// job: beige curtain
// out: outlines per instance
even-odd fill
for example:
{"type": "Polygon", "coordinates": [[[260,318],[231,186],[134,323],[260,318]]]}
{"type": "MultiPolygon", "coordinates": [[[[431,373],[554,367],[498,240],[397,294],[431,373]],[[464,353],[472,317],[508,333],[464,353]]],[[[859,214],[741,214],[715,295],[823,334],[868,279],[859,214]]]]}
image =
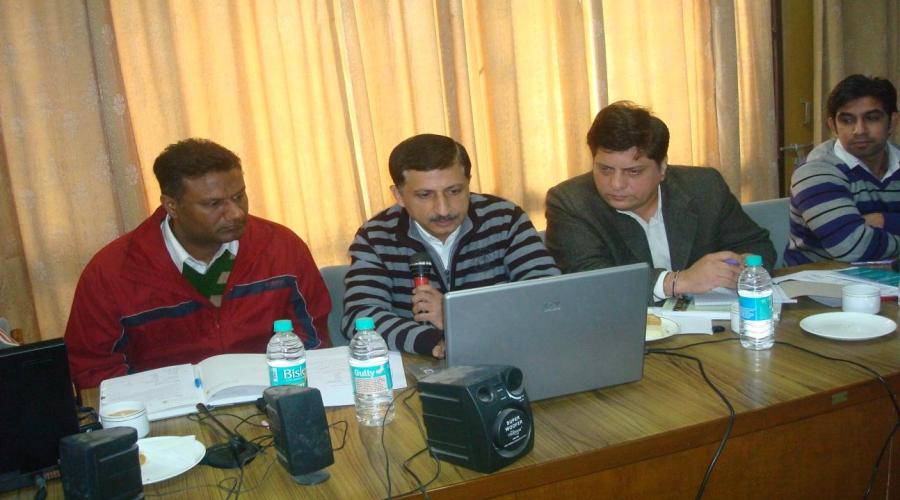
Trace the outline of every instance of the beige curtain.
{"type": "MultiPolygon", "coordinates": [[[[814,32],[814,142],[820,142],[831,137],[826,121],[826,102],[831,89],[846,76],[853,74],[865,74],[889,79],[896,87],[900,87],[900,3],[896,0],[814,0],[813,6],[814,18],[813,28],[814,32]]],[[[893,135],[895,142],[900,140],[900,129],[893,135]]]]}
{"type": "Polygon", "coordinates": [[[610,1],[532,0],[298,0],[210,1],[0,0],[0,259],[0,311],[32,339],[59,336],[63,333],[75,284],[84,265],[100,247],[137,225],[158,203],[159,190],[152,173],[152,161],[167,144],[188,136],[208,137],[236,151],[243,159],[252,213],[287,225],[308,242],[320,266],[347,261],[347,245],[361,222],[393,203],[386,160],[395,143],[415,133],[434,132],[453,136],[467,146],[474,160],[473,190],[499,194],[523,205],[540,229],[544,227],[543,202],[545,190],[568,177],[589,170],[590,159],[583,137],[600,106],[624,98],[653,107],[672,129],[671,163],[714,165],[745,200],[777,196],[768,2],[721,0],[610,1]]]}
{"type": "Polygon", "coordinates": [[[609,101],[626,99],[651,107],[670,128],[669,162],[674,164],[711,166],[720,170],[734,192],[745,201],[778,197],[776,117],[774,111],[774,91],[770,2],[717,0],[712,2],[643,0],[632,2],[605,0],[603,4],[604,27],[609,101]]]}
{"type": "Polygon", "coordinates": [[[139,223],[147,214],[139,160],[132,145],[130,120],[116,60],[115,41],[102,4],[70,1],[26,2],[3,0],[0,4],[0,127],[2,135],[0,170],[0,316],[8,317],[12,326],[24,329],[27,340],[56,337],[63,333],[74,287],[82,269],[98,248],[139,223]]]}

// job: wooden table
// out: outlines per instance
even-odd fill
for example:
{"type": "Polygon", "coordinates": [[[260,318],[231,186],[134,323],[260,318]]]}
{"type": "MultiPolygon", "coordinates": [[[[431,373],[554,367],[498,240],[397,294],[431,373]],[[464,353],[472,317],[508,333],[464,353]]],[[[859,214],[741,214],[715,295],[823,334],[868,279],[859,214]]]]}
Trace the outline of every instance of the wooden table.
{"type": "MultiPolygon", "coordinates": [[[[643,379],[631,384],[533,403],[536,439],[533,451],[514,464],[488,476],[442,462],[439,477],[428,487],[430,498],[693,498],[727,424],[727,409],[703,381],[694,362],[655,354],[647,356],[643,379]]],[[[679,352],[700,358],[709,377],[722,390],[738,413],[734,429],[708,483],[705,498],[861,498],[880,447],[897,419],[884,388],[867,373],[843,363],[825,360],[779,343],[771,351],[755,352],[742,349],[737,339],[690,347],[679,352]]],[[[385,460],[380,441],[380,430],[357,426],[352,406],[327,410],[329,422],[347,421],[346,447],[336,453],[330,481],[314,486],[295,485],[270,452],[246,466],[241,498],[368,498],[387,497],[385,460]]],[[[824,354],[860,362],[881,373],[896,393],[900,391],[900,340],[897,333],[865,342],[834,342],[803,333],[798,324],[803,317],[826,309],[804,298],[800,303],[785,306],[775,340],[787,342],[824,354]]],[[[399,406],[396,421],[387,427],[384,438],[388,452],[393,495],[415,489],[415,480],[401,469],[401,463],[425,445],[416,423],[420,409],[417,395],[408,400],[415,413],[399,406]]],[[[238,474],[200,466],[174,479],[145,488],[148,494],[180,492],[173,497],[220,498],[224,496],[214,485],[238,474]]],[[[900,446],[895,438],[881,466],[871,498],[900,498],[900,446]]],[[[223,440],[216,428],[178,418],[152,423],[151,435],[194,434],[207,445],[223,440]]],[[[707,340],[735,338],[729,331],[713,336],[677,336],[650,345],[655,348],[670,348],[707,340]]],[[[425,453],[411,461],[410,468],[425,482],[435,473],[435,464],[425,453]]],[[[897,304],[883,303],[881,315],[898,320],[897,304]]],[[[256,408],[248,405],[218,411],[247,416],[256,408]]],[[[244,425],[240,430],[248,437],[260,435],[263,430],[244,425]]],[[[51,482],[51,497],[62,498],[59,481],[51,482]]],[[[335,446],[339,444],[340,431],[331,432],[335,446]]],[[[407,365],[423,361],[410,356],[407,365]]],[[[31,492],[23,490],[18,495],[30,498],[31,492]]],[[[232,417],[222,417],[229,424],[237,423],[232,417]]]]}

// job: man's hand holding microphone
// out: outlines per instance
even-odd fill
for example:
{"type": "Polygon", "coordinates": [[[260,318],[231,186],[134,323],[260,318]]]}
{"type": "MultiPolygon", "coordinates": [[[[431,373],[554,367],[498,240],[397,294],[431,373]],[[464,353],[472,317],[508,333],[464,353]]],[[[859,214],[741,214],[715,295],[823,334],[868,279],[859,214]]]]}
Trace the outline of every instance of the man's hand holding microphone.
{"type": "MultiPolygon", "coordinates": [[[[413,255],[410,259],[410,268],[413,274],[414,288],[412,294],[412,310],[414,319],[420,323],[429,322],[439,330],[443,330],[443,311],[442,294],[430,285],[429,276],[433,267],[430,257],[426,252],[420,252],[413,255]]],[[[444,358],[444,341],[442,340],[432,349],[432,355],[436,358],[444,358]]]]}

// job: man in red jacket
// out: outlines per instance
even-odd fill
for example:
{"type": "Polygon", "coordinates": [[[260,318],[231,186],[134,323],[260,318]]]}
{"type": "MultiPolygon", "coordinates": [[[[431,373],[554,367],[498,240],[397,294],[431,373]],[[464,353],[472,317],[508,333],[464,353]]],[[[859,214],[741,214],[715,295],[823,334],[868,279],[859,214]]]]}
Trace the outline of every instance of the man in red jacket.
{"type": "Polygon", "coordinates": [[[170,365],[199,362],[212,355],[227,353],[264,353],[275,319],[290,319],[307,349],[331,346],[326,323],[331,304],[327,289],[306,244],[292,231],[280,225],[248,214],[248,202],[240,159],[228,149],[205,139],[188,139],[169,146],[154,162],[154,171],[161,188],[161,206],[137,228],[106,245],[90,260],[77,285],[65,336],[73,379],[79,388],[94,387],[107,378],[170,365]]]}

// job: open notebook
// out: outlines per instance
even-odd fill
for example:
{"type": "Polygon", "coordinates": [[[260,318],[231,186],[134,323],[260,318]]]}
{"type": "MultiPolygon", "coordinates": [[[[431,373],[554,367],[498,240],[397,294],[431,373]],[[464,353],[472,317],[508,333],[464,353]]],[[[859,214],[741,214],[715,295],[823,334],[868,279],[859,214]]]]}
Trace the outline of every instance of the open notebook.
{"type": "MultiPolygon", "coordinates": [[[[142,400],[147,407],[149,420],[157,420],[196,412],[196,404],[203,403],[209,406],[219,406],[253,401],[260,397],[269,384],[265,354],[225,354],[211,357],[195,365],[185,364],[151,370],[105,380],[100,385],[100,406],[124,400],[142,400]]],[[[353,405],[352,388],[348,361],[349,349],[344,346],[332,348],[307,350],[307,366],[309,385],[321,390],[324,406],[353,405]]],[[[390,351],[389,356],[394,389],[406,387],[403,364],[399,353],[390,351]]]]}

